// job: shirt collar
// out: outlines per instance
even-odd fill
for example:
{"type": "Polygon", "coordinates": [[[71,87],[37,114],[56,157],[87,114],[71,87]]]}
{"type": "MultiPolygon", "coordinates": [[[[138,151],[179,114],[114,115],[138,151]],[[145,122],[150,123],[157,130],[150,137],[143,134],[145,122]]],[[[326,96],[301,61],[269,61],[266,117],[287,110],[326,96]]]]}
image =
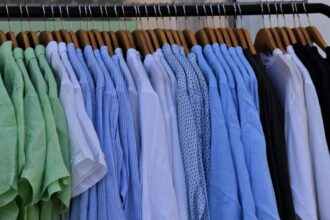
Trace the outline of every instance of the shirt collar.
{"type": "Polygon", "coordinates": [[[50,59],[53,53],[58,53],[58,46],[56,41],[51,41],[51,43],[50,41],[46,47],[46,54],[47,60],[51,60],[50,59]]]}

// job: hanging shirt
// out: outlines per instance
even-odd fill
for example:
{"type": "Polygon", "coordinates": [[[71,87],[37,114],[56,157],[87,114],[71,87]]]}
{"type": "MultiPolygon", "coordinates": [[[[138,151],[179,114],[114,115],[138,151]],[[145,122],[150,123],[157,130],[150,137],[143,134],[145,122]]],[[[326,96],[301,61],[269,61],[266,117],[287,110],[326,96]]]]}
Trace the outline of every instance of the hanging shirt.
{"type": "Polygon", "coordinates": [[[253,68],[257,78],[259,94],[260,116],[265,136],[267,149],[268,162],[271,175],[276,198],[278,211],[281,219],[286,220],[295,219],[295,213],[290,186],[288,163],[286,151],[284,125],[284,112],[275,88],[273,84],[267,75],[266,70],[258,55],[259,54],[253,55],[249,49],[244,49],[244,53],[247,59],[253,68]]]}
{"type": "Polygon", "coordinates": [[[141,153],[140,170],[142,189],[142,219],[146,220],[151,219],[179,219],[178,210],[173,183],[173,175],[171,169],[169,150],[170,145],[166,136],[166,132],[165,121],[163,115],[159,98],[151,85],[141,60],[139,53],[133,49],[129,49],[127,52],[127,63],[138,91],[139,99],[139,112],[140,116],[139,121],[139,126],[141,134],[141,153]]]}
{"type": "Polygon", "coordinates": [[[176,81],[175,76],[172,70],[168,65],[166,60],[162,53],[161,49],[157,49],[157,51],[153,55],[161,71],[164,78],[165,86],[165,90],[167,102],[169,116],[170,122],[170,127],[172,150],[172,158],[173,156],[172,164],[172,168],[175,192],[178,204],[179,211],[180,215],[180,219],[188,219],[188,205],[187,190],[184,171],[182,156],[180,145],[178,129],[177,115],[176,102],[174,97],[173,99],[173,81],[171,78],[171,74],[174,79],[175,85],[176,88],[176,81]]]}
{"type": "MultiPolygon", "coordinates": [[[[210,135],[206,129],[205,123],[206,119],[204,103],[202,92],[199,83],[198,78],[196,73],[189,62],[185,54],[183,47],[179,47],[176,45],[172,45],[172,49],[174,54],[182,66],[185,71],[187,82],[188,88],[188,92],[191,102],[194,107],[194,114],[196,121],[196,126],[198,130],[199,144],[200,148],[199,149],[200,153],[202,156],[202,161],[200,161],[201,165],[205,168],[203,170],[204,172],[199,175],[204,175],[205,180],[202,183],[207,191],[206,184],[207,180],[208,181],[209,159],[210,150],[208,145],[206,141],[210,135]]],[[[206,201],[205,218],[208,218],[208,210],[207,199],[206,201]]]]}
{"type": "Polygon", "coordinates": [[[327,208],[327,204],[329,204],[330,195],[330,191],[328,189],[328,184],[330,181],[330,174],[326,171],[330,169],[330,162],[328,152],[328,147],[325,134],[320,106],[315,88],[312,81],[308,71],[296,55],[291,45],[287,48],[287,52],[291,55],[291,59],[296,66],[300,72],[299,72],[302,76],[304,83],[304,90],[306,107],[308,127],[309,142],[309,146],[311,159],[313,166],[314,180],[318,209],[319,219],[330,219],[330,213],[327,208]]]}
{"type": "Polygon", "coordinates": [[[171,90],[172,98],[176,106],[176,97],[177,81],[175,75],[173,71],[167,62],[161,49],[159,47],[156,51],[157,56],[165,69],[171,82],[171,90]]]}
{"type": "Polygon", "coordinates": [[[69,183],[70,174],[64,162],[56,130],[56,127],[54,117],[47,93],[48,89],[41,72],[33,48],[29,48],[24,51],[25,64],[29,72],[30,78],[36,90],[39,97],[45,120],[47,141],[46,146],[46,157],[44,175],[43,179],[41,199],[47,203],[54,194],[59,200],[51,200],[52,206],[45,209],[41,207],[41,215],[50,218],[53,209],[58,209],[59,212],[63,212],[68,210],[70,202],[71,194],[69,183]]]}
{"type": "Polygon", "coordinates": [[[269,56],[262,54],[261,58],[267,69],[267,73],[273,82],[279,95],[282,105],[285,110],[285,133],[288,159],[289,163],[289,170],[292,193],[295,210],[300,219],[317,219],[317,208],[313,181],[313,177],[309,146],[309,141],[307,121],[307,115],[305,107],[303,87],[297,79],[297,74],[293,68],[293,63],[285,57],[279,49],[273,50],[273,56],[269,55],[269,56]]]}
{"type": "Polygon", "coordinates": [[[247,72],[250,82],[247,86],[251,92],[252,98],[253,96],[254,103],[258,112],[259,112],[259,102],[258,87],[258,83],[256,78],[255,73],[250,64],[246,58],[241,47],[235,47],[238,57],[244,66],[247,72]]]}
{"type": "Polygon", "coordinates": [[[101,47],[101,52],[102,58],[107,68],[114,83],[117,95],[119,107],[119,131],[120,139],[122,144],[124,155],[124,159],[126,166],[128,170],[128,176],[126,181],[123,185],[122,189],[127,189],[121,191],[121,196],[123,203],[124,208],[127,219],[142,219],[141,190],[141,185],[139,177],[140,177],[138,163],[138,159],[135,134],[134,132],[133,115],[130,107],[127,88],[125,84],[124,78],[120,70],[119,63],[115,64],[109,55],[108,48],[105,46],[101,47]]]}
{"type": "MultiPolygon", "coordinates": [[[[257,219],[256,215],[254,198],[253,197],[251,184],[248,170],[244,155],[244,148],[241,139],[241,130],[238,118],[238,114],[235,108],[234,103],[234,97],[232,96],[230,88],[228,84],[227,76],[224,70],[220,64],[217,58],[214,54],[210,45],[206,45],[204,48],[203,53],[208,63],[212,69],[217,79],[219,88],[220,88],[219,92],[223,109],[226,124],[228,132],[232,155],[233,157],[233,161],[236,173],[238,192],[238,196],[242,211],[241,215],[243,219],[257,219]]],[[[235,84],[234,87],[232,90],[235,90],[235,84]]]]}
{"type": "Polygon", "coordinates": [[[204,58],[201,46],[196,45],[190,50],[197,56],[188,56],[192,59],[197,59],[199,65],[208,83],[210,105],[211,127],[211,147],[210,170],[210,178],[208,183],[208,197],[210,213],[210,219],[241,219],[241,209],[238,198],[237,191],[237,181],[233,162],[230,147],[229,139],[219,93],[218,84],[216,79],[210,67],[204,58]]]}
{"type": "MultiPolygon", "coordinates": [[[[95,130],[91,120],[88,116],[85,107],[84,109],[84,104],[82,92],[81,88],[78,81],[74,70],[72,64],[79,66],[80,62],[76,60],[78,63],[74,62],[71,64],[68,57],[65,43],[62,42],[58,44],[60,58],[66,70],[74,88],[74,91],[76,103],[76,110],[80,123],[81,124],[88,142],[90,151],[92,152],[94,159],[94,166],[92,170],[93,174],[85,177],[85,179],[89,179],[91,181],[86,183],[86,185],[80,188],[80,192],[84,192],[89,188],[94,185],[103,178],[107,171],[103,152],[102,152],[100,144],[95,130]]],[[[78,190],[76,195],[73,191],[73,196],[80,194],[78,190]]]]}
{"type": "MultiPolygon", "coordinates": [[[[240,74],[233,71],[236,82],[236,86],[238,99],[238,114],[240,119],[241,131],[241,138],[244,149],[246,161],[245,161],[249,172],[253,196],[256,207],[256,214],[258,218],[263,219],[268,218],[275,219],[279,219],[276,203],[274,191],[271,180],[266,154],[266,144],[258,112],[254,104],[253,98],[249,93],[247,87],[244,83],[242,75],[245,75],[245,73],[240,74]]],[[[234,48],[229,48],[230,53],[234,55],[234,48]]],[[[234,56],[234,61],[237,62],[237,57],[234,56]]],[[[241,67],[239,71],[242,71],[241,67]]]]}
{"type": "MultiPolygon", "coordinates": [[[[87,80],[88,87],[90,91],[90,95],[87,95],[87,97],[90,97],[91,107],[91,113],[92,117],[91,119],[95,127],[96,119],[96,115],[95,111],[96,105],[96,100],[95,93],[96,95],[95,88],[94,81],[93,81],[91,73],[89,70],[85,60],[84,57],[82,50],[80,48],[76,48],[75,50],[77,57],[80,62],[81,66],[82,67],[84,71],[81,73],[85,73],[87,75],[81,75],[83,81],[87,80]]],[[[90,104],[86,105],[86,110],[89,115],[90,113],[89,107],[89,105],[90,104]]],[[[84,101],[87,102],[89,101],[84,97],[84,101]]],[[[68,52],[68,54],[70,58],[70,54],[68,52]]],[[[71,46],[67,48],[69,49],[71,46]]]]}
{"type": "Polygon", "coordinates": [[[74,103],[76,103],[74,92],[74,87],[64,66],[59,56],[57,43],[54,41],[48,44],[46,48],[46,55],[47,59],[55,73],[60,90],[60,95],[59,96],[65,112],[68,124],[70,140],[70,150],[72,181],[72,196],[76,195],[80,191],[91,181],[91,179],[87,179],[84,177],[91,175],[94,165],[94,158],[92,153],[89,148],[89,143],[87,142],[85,133],[80,123],[76,110],[74,103]]]}
{"type": "Polygon", "coordinates": [[[318,52],[316,47],[309,48],[309,46],[303,47],[297,44],[293,45],[293,46],[296,54],[303,63],[308,70],[311,77],[314,85],[317,92],[322,114],[328,146],[329,148],[330,138],[330,99],[328,95],[330,92],[329,81],[330,83],[329,70],[328,66],[318,52]]]}
{"type": "MultiPolygon", "coordinates": [[[[12,91],[6,89],[2,75],[0,78],[0,97],[1,103],[0,112],[1,116],[0,123],[0,135],[1,143],[0,148],[1,152],[0,157],[0,173],[1,171],[0,180],[0,218],[16,219],[18,214],[18,208],[14,200],[18,193],[17,179],[18,175],[17,171],[18,165],[17,157],[18,149],[18,130],[14,105],[11,99],[12,91]]],[[[0,47],[0,53],[1,59],[0,64],[1,72],[2,74],[6,68],[8,72],[12,68],[16,69],[10,72],[11,76],[21,74],[14,59],[11,54],[6,54],[7,50],[11,51],[11,43],[7,42],[0,47]]]]}
{"type": "Polygon", "coordinates": [[[206,188],[203,182],[203,171],[202,166],[199,166],[201,157],[198,140],[198,136],[193,109],[188,93],[187,83],[184,70],[179,62],[175,57],[169,44],[165,44],[162,49],[165,57],[168,63],[171,67],[176,75],[177,83],[177,95],[176,93],[177,104],[178,120],[180,143],[183,159],[188,194],[189,214],[189,219],[203,219],[204,214],[207,205],[206,188]]]}
{"type": "Polygon", "coordinates": [[[82,93],[87,114],[92,122],[95,122],[92,120],[95,120],[93,116],[94,116],[95,110],[95,108],[93,112],[93,105],[92,101],[95,97],[95,93],[93,94],[91,89],[90,86],[90,82],[93,82],[92,81],[89,70],[85,68],[82,64],[81,59],[79,59],[76,51],[74,47],[73,43],[69,43],[68,45],[67,43],[67,52],[70,62],[71,63],[74,70],[76,76],[79,82],[79,84],[81,88],[82,93]]]}
{"type": "MultiPolygon", "coordinates": [[[[210,151],[210,135],[211,137],[210,113],[208,87],[204,77],[197,63],[196,59],[192,58],[195,56],[191,53],[189,53],[187,57],[191,65],[197,76],[203,99],[204,115],[203,114],[204,133],[203,142],[204,148],[203,150],[204,158],[206,169],[205,173],[206,177],[206,182],[208,182],[209,171],[210,151]]],[[[182,56],[186,56],[183,48],[182,46],[180,52],[182,56]]]]}
{"type": "Polygon", "coordinates": [[[104,77],[105,83],[103,99],[103,113],[105,134],[104,139],[106,149],[104,150],[107,155],[107,160],[108,166],[112,166],[108,173],[114,174],[111,176],[106,176],[107,180],[110,184],[106,187],[111,187],[111,191],[107,191],[108,195],[107,204],[104,205],[102,204],[107,212],[107,219],[125,219],[125,216],[123,204],[124,201],[121,198],[122,194],[125,195],[127,191],[128,173],[126,165],[124,161],[124,154],[122,146],[120,139],[118,124],[119,110],[119,106],[117,96],[113,82],[102,58],[99,50],[95,48],[94,53],[95,57],[102,71],[104,77]]]}
{"type": "Polygon", "coordinates": [[[26,187],[27,189],[31,189],[31,192],[22,192],[21,197],[24,205],[29,205],[34,204],[39,201],[44,170],[45,166],[46,152],[46,134],[45,121],[42,110],[38,95],[30,79],[23,60],[24,56],[23,50],[20,48],[16,48],[13,52],[16,62],[23,77],[24,83],[24,110],[25,136],[30,138],[26,138],[24,147],[26,151],[25,168],[22,172],[20,178],[25,179],[21,183],[20,187],[26,187]]]}
{"type": "Polygon", "coordinates": [[[138,127],[139,116],[138,112],[138,96],[136,87],[130,71],[123,56],[123,52],[121,48],[116,48],[115,51],[115,55],[112,56],[113,61],[118,64],[125,80],[126,86],[127,86],[130,104],[131,110],[132,110],[134,127],[136,141],[138,158],[140,162],[140,135],[138,127]]]}

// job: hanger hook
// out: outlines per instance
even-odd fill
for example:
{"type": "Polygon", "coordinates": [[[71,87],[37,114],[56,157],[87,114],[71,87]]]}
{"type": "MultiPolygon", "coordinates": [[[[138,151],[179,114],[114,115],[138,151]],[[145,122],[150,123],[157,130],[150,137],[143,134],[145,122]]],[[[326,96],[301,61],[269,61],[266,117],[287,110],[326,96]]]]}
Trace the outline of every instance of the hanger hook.
{"type": "Polygon", "coordinates": [[[135,17],[137,26],[137,29],[139,29],[139,25],[138,18],[137,8],[136,4],[133,4],[134,9],[135,13],[135,17]]]}
{"type": "Polygon", "coordinates": [[[164,17],[163,17],[160,7],[160,5],[158,5],[158,8],[159,14],[162,20],[163,24],[163,28],[164,30],[166,26],[165,25],[164,17]]]}
{"type": "Polygon", "coordinates": [[[234,18],[236,26],[237,27],[238,27],[237,14],[236,3],[233,3],[234,13],[234,18]]]}
{"type": "Polygon", "coordinates": [[[64,28],[64,23],[62,15],[62,10],[61,5],[57,6],[59,7],[60,17],[62,28],[63,30],[64,28]]]}
{"type": "Polygon", "coordinates": [[[29,24],[30,31],[32,32],[32,28],[31,21],[29,14],[28,5],[26,4],[25,6],[28,20],[29,24]]]}
{"type": "Polygon", "coordinates": [[[78,8],[79,12],[80,24],[80,29],[82,29],[82,17],[81,6],[79,3],[78,8]]]}
{"type": "Polygon", "coordinates": [[[219,27],[221,28],[222,27],[221,16],[221,12],[220,5],[218,2],[217,7],[217,8],[219,15],[219,27]]]}
{"type": "Polygon", "coordinates": [[[297,1],[294,2],[295,8],[295,10],[297,14],[299,25],[301,28],[302,26],[300,16],[298,12],[297,1]]]}
{"type": "Polygon", "coordinates": [[[279,16],[277,4],[277,0],[275,0],[275,3],[274,1],[275,4],[274,3],[275,9],[276,16],[277,26],[279,26],[279,16]]]}
{"type": "Polygon", "coordinates": [[[261,13],[262,15],[263,25],[264,29],[266,26],[265,24],[264,11],[262,0],[260,0],[261,13]]]}
{"type": "Polygon", "coordinates": [[[178,20],[177,13],[177,9],[176,4],[172,5],[174,6],[174,12],[176,23],[176,29],[179,30],[178,20]]]}
{"type": "Polygon", "coordinates": [[[47,23],[45,9],[45,5],[43,4],[42,6],[44,18],[45,24],[44,22],[45,28],[45,30],[48,31],[47,23]]]}
{"type": "Polygon", "coordinates": [[[23,32],[23,16],[22,12],[23,14],[22,10],[22,6],[23,5],[19,4],[20,14],[20,16],[21,20],[20,18],[21,22],[21,32],[23,32]]]}
{"type": "Polygon", "coordinates": [[[111,30],[111,28],[110,19],[108,13],[107,4],[105,4],[105,12],[107,20],[108,26],[109,26],[109,30],[111,30]]]}
{"type": "Polygon", "coordinates": [[[246,26],[244,24],[244,20],[243,19],[241,7],[239,3],[237,3],[238,10],[240,17],[242,27],[246,26]]]}
{"type": "Polygon", "coordinates": [[[150,23],[150,19],[148,15],[148,12],[147,3],[145,3],[144,6],[145,13],[147,18],[147,26],[148,24],[147,29],[150,29],[151,25],[150,23]]]}
{"type": "Polygon", "coordinates": [[[303,4],[303,8],[308,20],[309,26],[311,26],[310,16],[309,15],[306,8],[305,2],[301,3],[303,4]]]}
{"type": "Polygon", "coordinates": [[[89,30],[89,19],[88,14],[87,5],[84,5],[85,13],[85,18],[87,22],[87,30],[89,30]]]}
{"type": "Polygon", "coordinates": [[[104,31],[105,30],[104,19],[103,9],[103,5],[100,5],[101,20],[102,26],[102,30],[104,31]]]}
{"type": "Polygon", "coordinates": [[[271,14],[270,5],[268,0],[266,0],[266,3],[269,17],[269,24],[271,28],[272,26],[272,19],[271,14]]]}
{"type": "Polygon", "coordinates": [[[183,6],[183,9],[185,20],[186,25],[187,29],[191,29],[189,28],[189,24],[186,14],[186,8],[185,4],[181,5],[183,6]]]}
{"type": "Polygon", "coordinates": [[[122,28],[123,30],[122,25],[119,18],[117,10],[117,6],[115,3],[114,7],[115,15],[118,21],[119,27],[122,31],[122,28]]]}
{"type": "Polygon", "coordinates": [[[144,29],[144,28],[141,16],[140,11],[140,9],[139,4],[137,7],[136,5],[138,16],[140,19],[141,27],[143,31],[144,29]]]}
{"type": "Polygon", "coordinates": [[[93,14],[91,9],[91,5],[89,3],[88,8],[90,14],[90,18],[92,21],[93,29],[95,29],[95,24],[93,14]]]}
{"type": "Polygon", "coordinates": [[[51,10],[53,21],[54,30],[56,30],[56,24],[55,20],[54,11],[53,5],[51,5],[51,10]]]}
{"type": "Polygon", "coordinates": [[[170,28],[173,29],[172,24],[172,17],[170,16],[171,12],[170,14],[170,8],[168,2],[166,5],[169,17],[170,28]]]}
{"type": "Polygon", "coordinates": [[[209,4],[211,16],[213,28],[215,28],[215,20],[213,10],[213,5],[210,4],[210,6],[209,4]]]}
{"type": "Polygon", "coordinates": [[[283,17],[284,26],[288,26],[286,24],[286,20],[285,15],[283,9],[283,1],[281,1],[280,4],[280,10],[283,17]]]}
{"type": "Polygon", "coordinates": [[[69,7],[70,6],[66,5],[66,10],[68,18],[70,29],[70,33],[72,30],[72,22],[70,16],[69,7]]]}
{"type": "Polygon", "coordinates": [[[7,14],[8,27],[10,32],[12,32],[12,28],[10,23],[10,19],[8,6],[6,3],[5,6],[7,14]]]}
{"type": "Polygon", "coordinates": [[[158,29],[158,16],[156,7],[156,3],[153,3],[153,7],[156,18],[156,26],[158,29]]]}
{"type": "Polygon", "coordinates": [[[196,7],[195,5],[196,9],[196,11],[199,23],[200,29],[202,29],[202,26],[200,17],[199,12],[198,6],[196,3],[196,7]]]}
{"type": "Polygon", "coordinates": [[[125,10],[124,4],[122,4],[123,20],[124,20],[125,29],[128,30],[127,23],[126,19],[125,10]]]}
{"type": "Polygon", "coordinates": [[[202,4],[203,8],[204,15],[206,19],[207,26],[210,27],[210,26],[207,14],[206,9],[205,3],[202,4]]]}
{"type": "Polygon", "coordinates": [[[296,26],[296,22],[295,15],[295,11],[294,2],[292,1],[291,3],[292,11],[294,26],[295,28],[296,26]]]}
{"type": "Polygon", "coordinates": [[[229,25],[226,12],[225,5],[223,1],[222,5],[224,13],[224,15],[227,29],[229,26],[229,25]]]}

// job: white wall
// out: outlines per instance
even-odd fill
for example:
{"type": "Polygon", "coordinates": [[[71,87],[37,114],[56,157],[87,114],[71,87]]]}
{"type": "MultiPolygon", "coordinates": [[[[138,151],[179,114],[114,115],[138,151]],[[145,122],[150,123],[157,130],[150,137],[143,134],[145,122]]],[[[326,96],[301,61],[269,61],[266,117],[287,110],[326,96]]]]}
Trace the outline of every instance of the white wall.
{"type": "MultiPolygon", "coordinates": [[[[330,18],[327,17],[321,14],[311,14],[310,16],[311,24],[319,29],[328,44],[330,44],[330,18]]],[[[253,40],[255,36],[259,29],[263,27],[262,16],[243,16],[243,21],[244,25],[250,32],[253,40]]],[[[294,27],[293,16],[288,14],[289,15],[285,15],[286,19],[286,22],[287,26],[294,27]]],[[[300,18],[303,26],[308,26],[308,20],[306,15],[304,14],[300,14],[300,18]]],[[[308,0],[308,3],[322,3],[330,5],[330,1],[328,0],[308,0]]],[[[275,15],[272,16],[272,24],[273,26],[277,26],[277,20],[275,15]]],[[[284,26],[283,20],[283,16],[279,15],[280,26],[284,26]]],[[[259,0],[238,0],[238,2],[254,2],[259,0]]],[[[265,15],[265,21],[266,25],[269,25],[269,19],[268,15],[265,15]]],[[[240,19],[238,16],[238,20],[240,26],[241,24],[240,19]]],[[[296,23],[298,26],[298,20],[296,16],[296,23]]],[[[273,0],[269,0],[270,3],[273,0]]],[[[280,2],[281,0],[276,1],[280,2]]],[[[265,10],[267,10],[266,7],[265,10]]]]}

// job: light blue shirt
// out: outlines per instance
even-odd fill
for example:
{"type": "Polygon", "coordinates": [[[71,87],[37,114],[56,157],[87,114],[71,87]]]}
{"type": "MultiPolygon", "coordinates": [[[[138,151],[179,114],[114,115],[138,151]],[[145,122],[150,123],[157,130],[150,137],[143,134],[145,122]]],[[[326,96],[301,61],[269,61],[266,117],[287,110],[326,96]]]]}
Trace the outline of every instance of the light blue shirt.
{"type": "MultiPolygon", "coordinates": [[[[237,185],[237,179],[235,174],[235,170],[230,147],[229,138],[227,130],[219,92],[218,83],[210,67],[204,58],[201,46],[195,45],[191,50],[195,55],[196,53],[198,63],[208,83],[210,104],[211,126],[211,147],[210,170],[210,177],[208,183],[208,196],[210,215],[210,219],[241,219],[241,209],[238,198],[237,185]]],[[[196,57],[189,56],[192,59],[196,59],[196,57]]]]}
{"type": "Polygon", "coordinates": [[[245,56],[241,47],[236,47],[236,52],[238,56],[245,68],[248,74],[250,80],[250,84],[246,86],[248,86],[251,92],[252,97],[253,97],[256,108],[259,113],[259,103],[258,86],[258,82],[256,78],[255,73],[253,69],[248,61],[245,56]]]}
{"type": "Polygon", "coordinates": [[[121,199],[121,192],[126,190],[125,180],[127,180],[127,170],[124,162],[124,157],[119,135],[118,121],[119,109],[117,95],[111,78],[102,58],[99,49],[94,49],[94,55],[101,70],[104,80],[103,106],[102,110],[103,114],[104,149],[103,150],[105,154],[108,167],[111,166],[105,178],[97,185],[105,185],[106,192],[98,190],[98,197],[106,197],[105,203],[98,203],[98,219],[119,219],[117,220],[125,219],[125,215],[121,199]]]}
{"type": "MultiPolygon", "coordinates": [[[[238,118],[237,111],[235,107],[232,94],[228,84],[227,77],[221,66],[210,45],[206,45],[203,51],[208,63],[211,67],[218,81],[219,86],[220,90],[220,95],[225,118],[226,124],[228,131],[232,155],[236,173],[238,190],[238,196],[242,210],[242,219],[257,219],[256,215],[255,206],[255,202],[254,202],[248,169],[245,160],[244,149],[243,145],[241,141],[241,130],[238,118]]],[[[235,86],[234,88],[231,90],[235,90],[235,86]]]]}
{"type": "MultiPolygon", "coordinates": [[[[250,176],[251,185],[256,208],[256,214],[259,219],[279,219],[274,190],[272,183],[267,159],[266,148],[266,144],[262,126],[257,109],[256,108],[253,99],[248,90],[242,76],[243,75],[236,72],[233,72],[236,82],[236,86],[238,101],[238,114],[240,118],[241,132],[241,138],[244,148],[245,156],[245,160],[250,176]]],[[[235,54],[236,50],[233,48],[229,48],[230,54],[235,54]]],[[[238,57],[233,55],[234,61],[238,61],[238,57]]]]}
{"type": "Polygon", "coordinates": [[[114,83],[116,88],[119,107],[119,132],[124,154],[124,161],[128,170],[128,174],[127,179],[122,179],[121,196],[122,200],[127,219],[136,219],[138,220],[142,218],[141,189],[141,186],[139,176],[138,159],[136,141],[134,130],[132,110],[131,110],[129,101],[127,88],[122,74],[118,63],[113,62],[109,55],[107,46],[101,47],[101,52],[102,58],[107,68],[114,83]]]}
{"type": "Polygon", "coordinates": [[[123,56],[123,52],[121,48],[116,48],[115,51],[115,55],[112,56],[113,61],[119,66],[125,80],[125,81],[128,91],[130,106],[132,110],[133,117],[134,129],[136,141],[138,158],[140,161],[140,151],[141,153],[140,144],[140,136],[138,126],[139,117],[138,110],[138,95],[137,91],[131,72],[128,67],[126,61],[125,61],[123,56]]]}
{"type": "Polygon", "coordinates": [[[176,75],[177,83],[177,106],[180,143],[183,158],[187,187],[190,219],[204,219],[208,215],[207,202],[206,190],[203,168],[200,164],[199,160],[201,160],[200,147],[198,137],[198,131],[197,131],[193,108],[188,93],[188,86],[184,70],[179,62],[176,58],[169,44],[165,44],[162,49],[165,57],[168,63],[176,75]]]}

